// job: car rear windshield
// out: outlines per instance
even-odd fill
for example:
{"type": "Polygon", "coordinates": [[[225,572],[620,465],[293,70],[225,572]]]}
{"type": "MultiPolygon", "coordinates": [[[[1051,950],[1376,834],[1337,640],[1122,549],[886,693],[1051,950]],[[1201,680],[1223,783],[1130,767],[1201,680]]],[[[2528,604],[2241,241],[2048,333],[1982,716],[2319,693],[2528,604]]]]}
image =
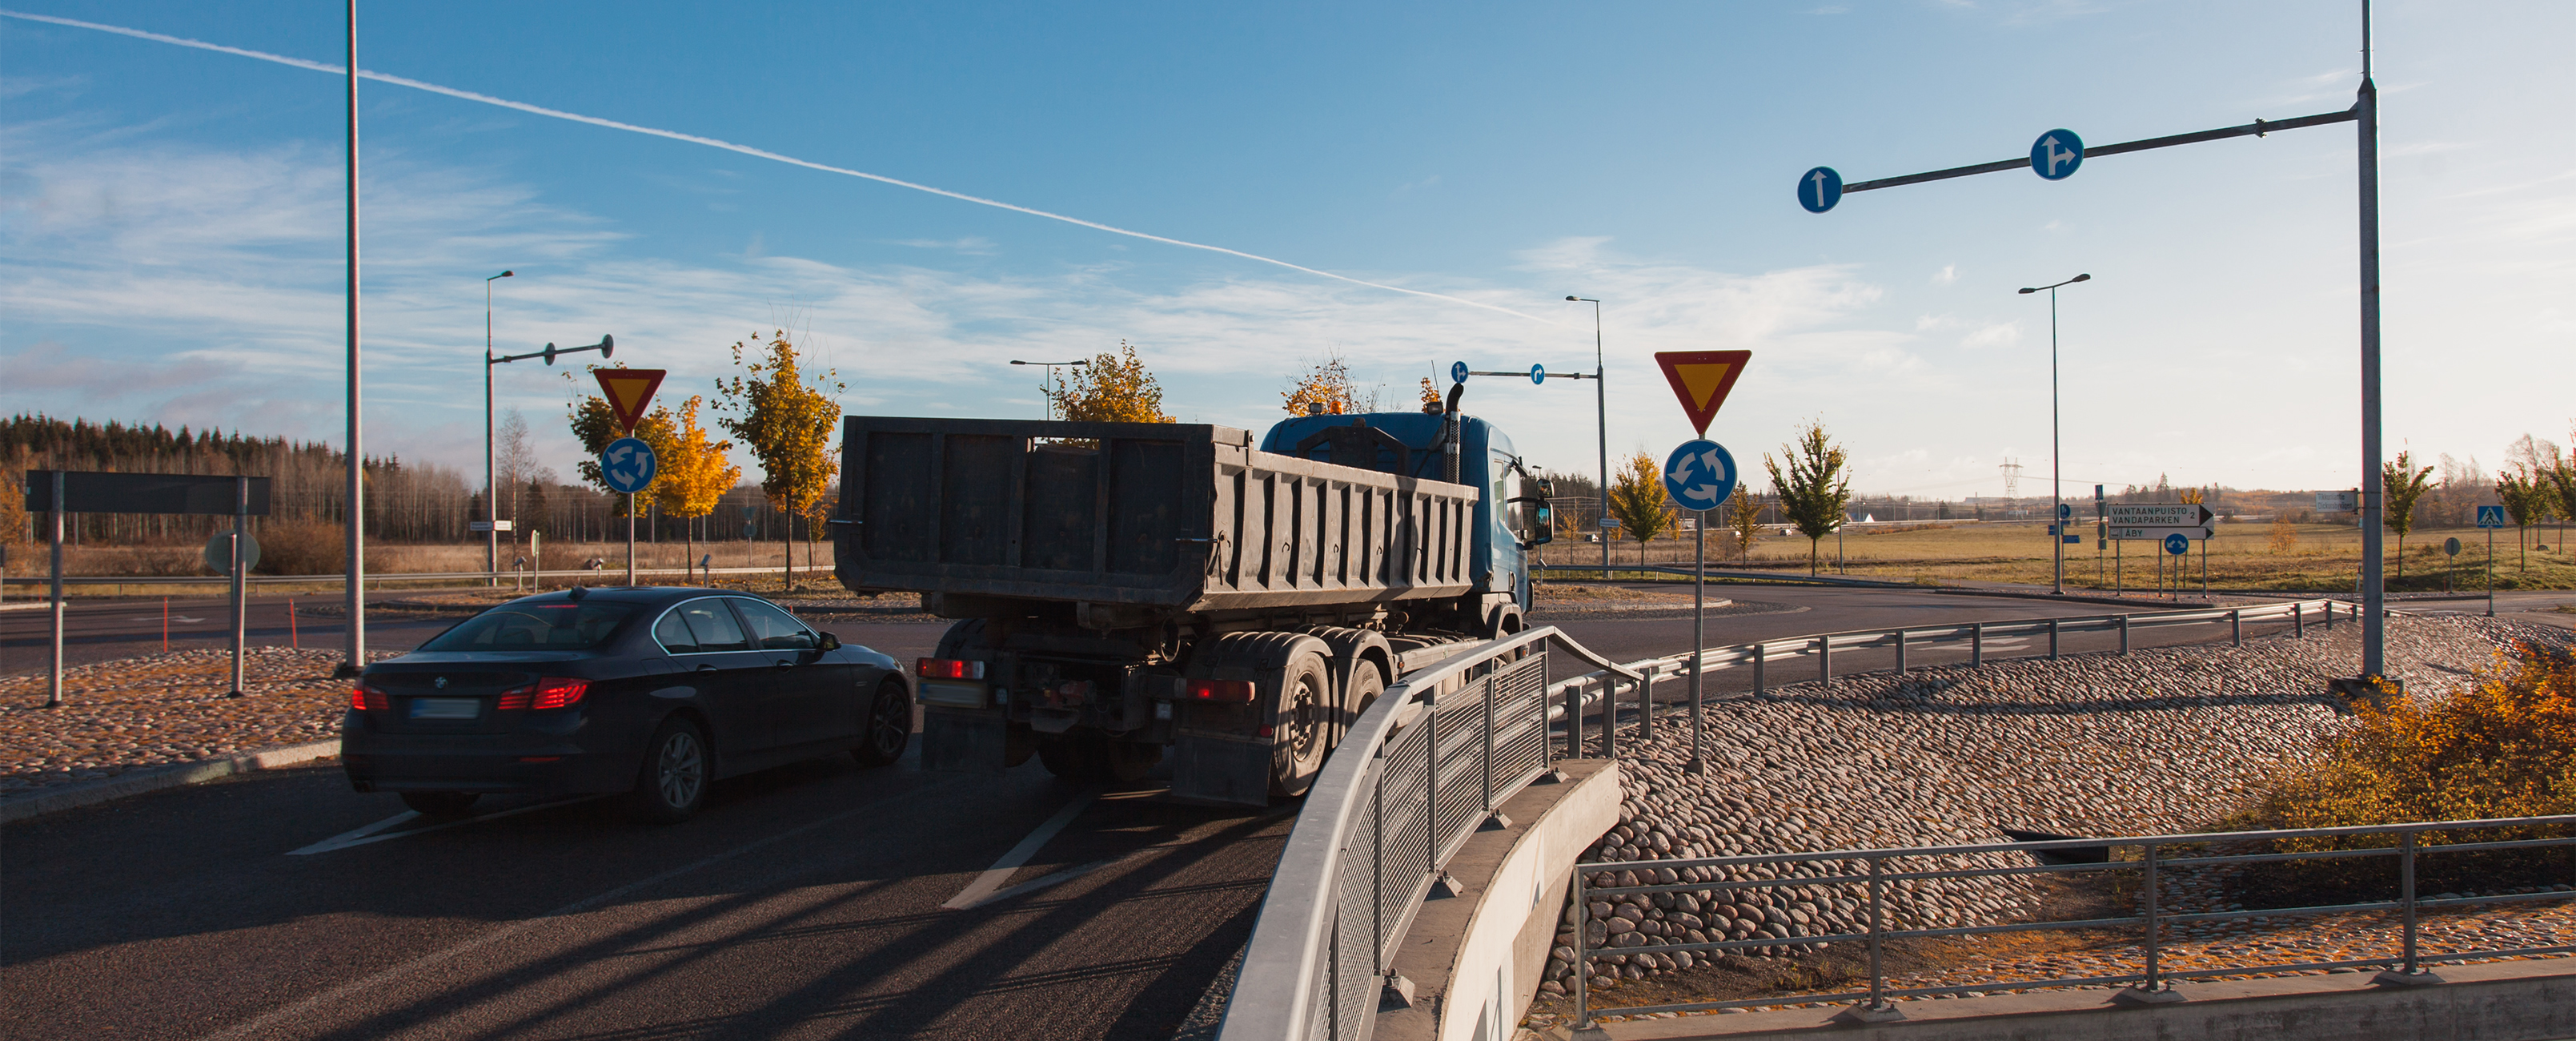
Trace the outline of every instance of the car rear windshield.
{"type": "Polygon", "coordinates": [[[422,645],[421,651],[587,650],[602,646],[634,609],[628,604],[564,601],[560,602],[505,604],[473,617],[422,645]]]}

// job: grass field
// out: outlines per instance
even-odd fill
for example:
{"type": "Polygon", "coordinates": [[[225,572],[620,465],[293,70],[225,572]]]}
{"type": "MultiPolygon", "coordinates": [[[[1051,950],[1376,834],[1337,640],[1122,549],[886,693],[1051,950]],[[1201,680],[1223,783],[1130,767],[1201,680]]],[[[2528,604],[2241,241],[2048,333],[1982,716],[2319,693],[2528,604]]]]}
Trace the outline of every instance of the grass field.
{"type": "MultiPolygon", "coordinates": [[[[2049,537],[2041,524],[1960,523],[1920,525],[1899,530],[1855,528],[1841,538],[1841,567],[1836,568],[1837,539],[1829,536],[1818,547],[1822,572],[1889,580],[1963,580],[2047,584],[2052,574],[2049,537]]],[[[2269,523],[2221,524],[2205,549],[2210,588],[2297,591],[2350,591],[2358,581],[2362,546],[2359,531],[2347,525],[2295,525],[2296,544],[2284,552],[2275,552],[2269,523]]],[[[2413,531],[2406,539],[2401,579],[2397,538],[2387,535],[2387,589],[2397,591],[2481,590],[2485,587],[2486,533],[2476,528],[2413,531]],[[2456,558],[2443,555],[2442,544],[2449,537],[2459,537],[2464,549],[2456,558]]],[[[2116,543],[2097,552],[2091,523],[2081,524],[2082,544],[2067,546],[2066,585],[2100,590],[2155,588],[2161,549],[2151,542],[2116,543]]],[[[2514,529],[2496,531],[2495,586],[2499,589],[2576,589],[2576,555],[2564,551],[2553,526],[2523,532],[2527,552],[2517,552],[2514,529]]],[[[1809,540],[1773,529],[1760,536],[1749,552],[1749,564],[1728,560],[1726,566],[1805,571],[1809,540]]],[[[1623,541],[1612,545],[1613,564],[1690,562],[1693,542],[1685,532],[1680,538],[1654,540],[1641,557],[1637,542],[1623,541]]],[[[1549,563],[1578,565],[1598,562],[1598,544],[1560,542],[1545,549],[1549,563]]],[[[2198,543],[2185,564],[2185,588],[2199,588],[2204,558],[2198,543]]],[[[1730,533],[1710,531],[1710,559],[1714,565],[1730,533]]]]}

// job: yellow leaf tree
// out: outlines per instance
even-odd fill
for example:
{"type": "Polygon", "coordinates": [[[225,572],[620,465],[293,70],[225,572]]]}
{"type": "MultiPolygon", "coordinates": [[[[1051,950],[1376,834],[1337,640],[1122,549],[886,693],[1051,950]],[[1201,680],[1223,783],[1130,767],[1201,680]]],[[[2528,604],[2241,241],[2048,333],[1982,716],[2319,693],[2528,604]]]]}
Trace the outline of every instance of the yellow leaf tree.
{"type": "Polygon", "coordinates": [[[1759,534],[1762,505],[1759,494],[1743,484],[1739,484],[1726,508],[1726,519],[1739,562],[1749,562],[1749,550],[1759,534]]]}
{"type": "Polygon", "coordinates": [[[1118,354],[1102,352],[1068,375],[1058,375],[1054,385],[1044,392],[1063,420],[1081,422],[1139,422],[1168,423],[1176,421],[1161,411],[1162,391],[1153,375],[1144,367],[1133,346],[1122,340],[1118,354]]]}
{"type": "MultiPolygon", "coordinates": [[[[628,503],[627,497],[613,492],[606,483],[597,461],[598,454],[625,432],[619,428],[613,408],[598,394],[577,393],[575,399],[567,408],[567,418],[570,431],[588,454],[576,467],[579,478],[611,497],[612,510],[622,513],[628,503]]],[[[641,420],[632,435],[654,446],[660,468],[655,480],[643,494],[657,495],[670,476],[670,457],[663,453],[673,440],[668,409],[656,409],[641,420]]],[[[584,374],[604,368],[621,369],[625,365],[605,366],[585,366],[584,374]]],[[[583,378],[567,371],[565,377],[569,383],[583,378]]]]}
{"type": "Polygon", "coordinates": [[[644,425],[649,432],[639,434],[654,450],[660,462],[660,472],[651,488],[654,503],[664,515],[682,519],[687,556],[683,565],[695,568],[694,533],[687,523],[714,511],[723,494],[740,482],[742,469],[730,462],[731,441],[709,441],[706,430],[699,424],[698,413],[704,399],[691,395],[676,413],[666,407],[655,408],[644,425]]]}
{"type": "Polygon", "coordinates": [[[1640,542],[1640,564],[1644,564],[1646,542],[1673,527],[1674,512],[1668,501],[1659,467],[1649,455],[1639,451],[1613,477],[1613,486],[1608,497],[1611,514],[1619,519],[1626,536],[1640,542]]]}
{"type": "MultiPolygon", "coordinates": [[[[809,382],[800,372],[796,347],[780,329],[761,347],[757,335],[731,346],[735,363],[745,374],[717,381],[718,409],[731,413],[718,423],[741,442],[761,464],[764,474],[761,486],[770,507],[789,516],[782,545],[786,555],[784,573],[789,591],[795,590],[792,555],[796,517],[813,515],[838,471],[831,444],[842,411],[832,395],[847,389],[829,369],[809,382]]],[[[813,567],[809,545],[809,570],[813,567]]]]}
{"type": "Polygon", "coordinates": [[[1379,395],[1376,391],[1362,391],[1353,384],[1346,361],[1336,353],[1311,366],[1308,371],[1295,378],[1290,388],[1282,393],[1284,409],[1293,415],[1307,415],[1314,406],[1321,406],[1321,412],[1328,414],[1364,413],[1377,411],[1379,395]]]}

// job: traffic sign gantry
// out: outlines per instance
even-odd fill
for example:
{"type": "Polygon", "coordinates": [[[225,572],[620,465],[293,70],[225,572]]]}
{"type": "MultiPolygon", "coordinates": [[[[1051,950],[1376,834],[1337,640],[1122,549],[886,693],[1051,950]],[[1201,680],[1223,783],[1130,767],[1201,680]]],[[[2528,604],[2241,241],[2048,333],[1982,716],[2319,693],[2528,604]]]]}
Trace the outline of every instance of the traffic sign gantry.
{"type": "Polygon", "coordinates": [[[622,431],[630,434],[640,422],[653,396],[666,374],[666,370],[618,369],[593,369],[596,379],[622,431]]]}
{"type": "Polygon", "coordinates": [[[1741,375],[1750,355],[1750,350],[1658,352],[1654,356],[1697,432],[1704,436],[1708,426],[1741,375]]]}
{"type": "Polygon", "coordinates": [[[1843,192],[1843,182],[1838,172],[1829,167],[1820,166],[1810,170],[1799,179],[1798,194],[1801,205],[1811,213],[1826,213],[1837,204],[1843,192]]]}
{"type": "Polygon", "coordinates": [[[1729,498],[1737,482],[1737,469],[1730,453],[1715,442],[1702,439],[1683,443],[1667,457],[1663,475],[1666,491],[1672,500],[1686,509],[1700,511],[1714,510],[1729,498]]]}
{"type": "Polygon", "coordinates": [[[2084,152],[2082,139],[2073,132],[2061,128],[2044,133],[2032,146],[2030,164],[2033,171],[2043,178],[2050,180],[2062,180],[2074,174],[2081,165],[2084,152]]]}
{"type": "Polygon", "coordinates": [[[2480,528],[2500,528],[2508,526],[2505,507],[2498,505],[2482,505],[2477,508],[2476,526],[2480,528]]]}
{"type": "Polygon", "coordinates": [[[599,463],[603,481],[613,491],[623,494],[638,494],[650,485],[658,473],[658,460],[651,446],[643,440],[632,437],[622,437],[611,442],[600,454],[599,463]]]}

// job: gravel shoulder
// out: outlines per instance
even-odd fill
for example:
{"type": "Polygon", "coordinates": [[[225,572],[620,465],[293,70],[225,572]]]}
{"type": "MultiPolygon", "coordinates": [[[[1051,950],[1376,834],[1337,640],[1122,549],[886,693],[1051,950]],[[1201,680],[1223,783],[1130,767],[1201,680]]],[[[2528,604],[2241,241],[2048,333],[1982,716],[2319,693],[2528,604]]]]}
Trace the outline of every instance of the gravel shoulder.
{"type": "MultiPolygon", "coordinates": [[[[2345,719],[2325,687],[2358,659],[2357,633],[2342,627],[2306,636],[2050,660],[2028,659],[1836,678],[1830,688],[1808,683],[1721,703],[1709,720],[1715,758],[1706,776],[1689,776],[1686,728],[1668,723],[1652,743],[1621,735],[1625,780],[1621,822],[1584,857],[1604,861],[1675,859],[1781,852],[2005,842],[2004,828],[2072,835],[2130,835],[2200,831],[2237,809],[2249,786],[2311,751],[2345,719]]],[[[1846,952],[1795,943],[1796,937],[1867,931],[1858,885],[1817,883],[1770,890],[1707,890],[1594,905],[1591,943],[1613,952],[1595,965],[1596,1007],[1834,992],[1847,980],[1846,952]],[[1716,960],[1656,950],[1666,944],[1758,937],[1784,942],[1716,960]]],[[[2143,953],[2114,936],[2068,936],[1917,944],[1899,987],[2125,972],[2143,953]]],[[[2373,915],[2285,919],[2189,928],[2170,957],[2181,967],[2373,957],[2395,942],[2373,915]]],[[[2391,669],[2418,696],[2444,691],[2518,639],[2564,646],[2571,633],[2551,626],[2462,616],[2392,618],[2386,643],[2391,669]]],[[[2050,910],[2072,896],[2025,876],[1901,883],[1890,890],[1889,927],[1913,928],[2070,918],[2050,910]]],[[[2507,911],[2437,916],[2427,943],[2576,943],[2576,907],[2548,900],[2507,911]]],[[[1561,994],[1572,979],[1570,915],[1526,1026],[1556,1025],[1571,1013],[1561,994]]],[[[2171,912],[2222,910],[2230,899],[2226,878],[2175,872],[2162,896],[2171,912]]],[[[1773,877],[1756,869],[1659,868],[1601,877],[1604,885],[1773,877]]],[[[2019,853],[1957,857],[1951,868],[2029,864],[2019,853]]],[[[1827,873],[1801,864],[1785,878],[1827,873]]]]}

